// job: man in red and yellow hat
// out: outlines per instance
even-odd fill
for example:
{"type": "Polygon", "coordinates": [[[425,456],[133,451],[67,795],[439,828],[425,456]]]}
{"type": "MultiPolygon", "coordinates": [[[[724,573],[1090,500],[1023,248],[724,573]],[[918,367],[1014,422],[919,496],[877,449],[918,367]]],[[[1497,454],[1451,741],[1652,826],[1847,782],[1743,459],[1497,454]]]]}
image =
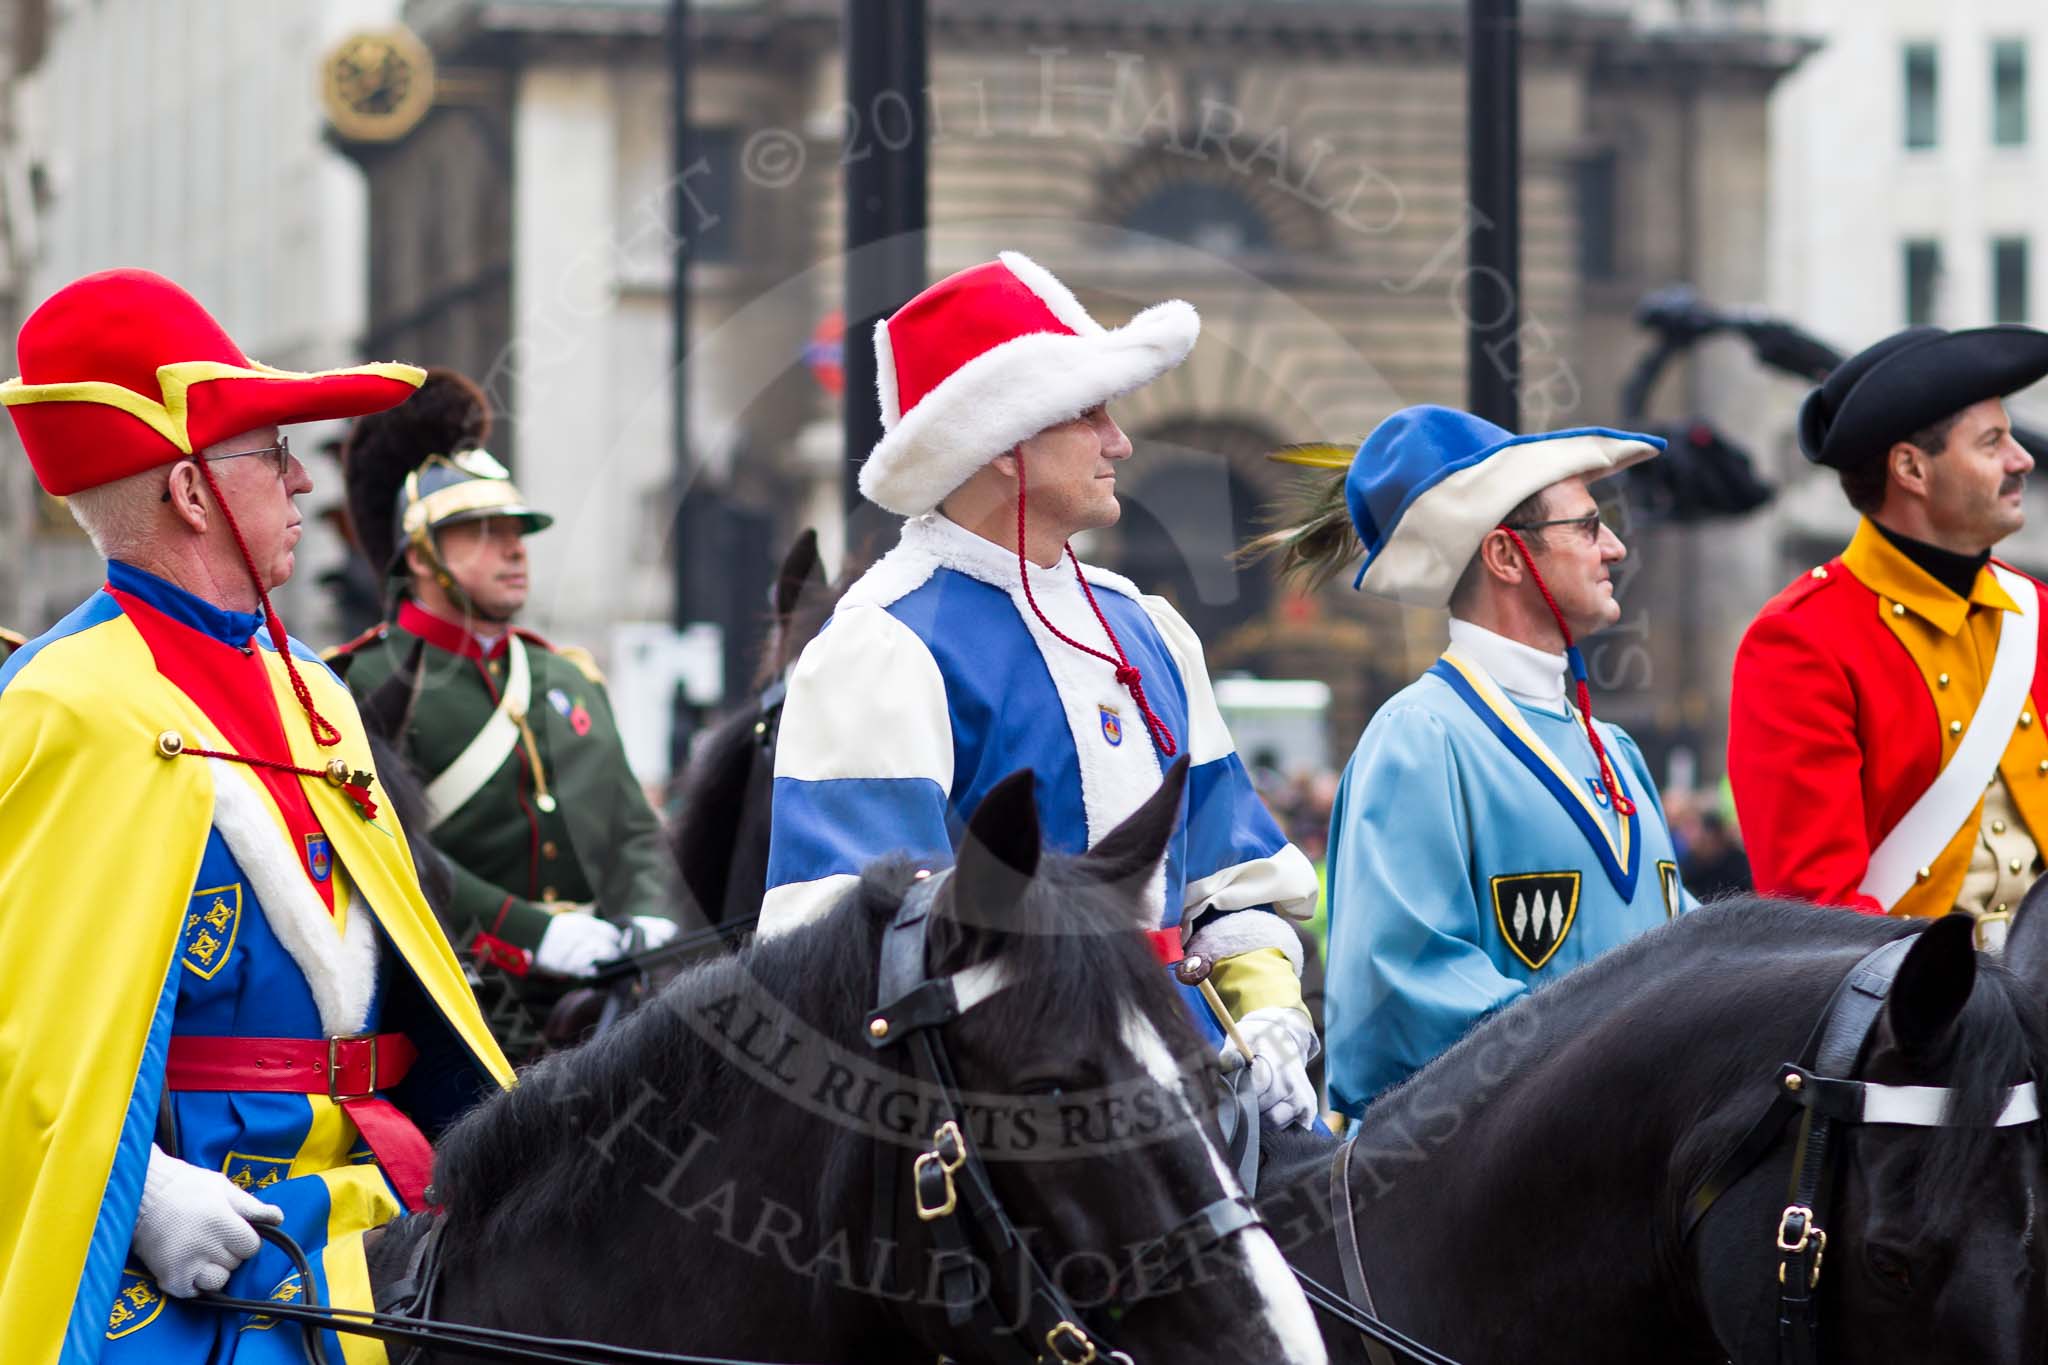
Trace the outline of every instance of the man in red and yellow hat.
{"type": "Polygon", "coordinates": [[[1842,363],[1801,405],[1798,435],[1807,458],[1835,470],[1862,523],[1841,556],[1813,569],[1765,606],[1737,651],[1731,702],[1729,775],[1758,890],[1873,913],[1933,917],[1961,909],[1980,916],[1979,945],[1996,949],[2021,896],[2039,873],[2048,827],[2048,738],[2038,717],[2048,694],[2048,588],[1993,558],[1992,549],[2024,524],[2022,489],[2034,461],[2014,438],[2002,398],[2048,375],[2048,332],[2001,326],[1951,333],[1930,326],[1906,329],[1842,363]]]}
{"type": "Polygon", "coordinates": [[[0,390],[43,488],[62,497],[108,561],[107,585],[0,669],[0,1164],[0,1339],[19,1360],[253,1360],[300,1350],[296,1332],[242,1331],[243,1320],[185,1300],[203,1289],[260,1299],[309,1293],[254,1225],[280,1225],[312,1255],[317,1292],[333,1303],[369,1305],[360,1233],[422,1203],[431,1157],[427,1136],[510,1075],[419,889],[405,835],[382,805],[366,740],[348,691],[279,623],[268,594],[291,575],[308,477],[279,427],[384,410],[412,394],[423,372],[395,363],[300,375],[251,363],[196,301],[167,279],[126,269],[89,276],[60,290],[26,320],[17,343],[22,374],[0,390]]]}

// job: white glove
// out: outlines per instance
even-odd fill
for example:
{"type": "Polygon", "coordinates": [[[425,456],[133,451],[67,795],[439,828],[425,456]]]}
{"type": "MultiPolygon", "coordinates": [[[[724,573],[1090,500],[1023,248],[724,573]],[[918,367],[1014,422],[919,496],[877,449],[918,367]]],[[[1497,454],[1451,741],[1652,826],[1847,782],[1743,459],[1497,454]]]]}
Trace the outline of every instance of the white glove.
{"type": "Polygon", "coordinates": [[[554,914],[534,954],[534,965],[544,970],[566,976],[588,976],[598,964],[617,959],[622,953],[622,933],[615,925],[594,916],[586,907],[554,914]]]}
{"type": "Polygon", "coordinates": [[[152,1144],[131,1249],[165,1294],[186,1299],[201,1291],[217,1291],[225,1286],[232,1272],[259,1249],[260,1240],[251,1223],[282,1224],[284,1212],[241,1189],[223,1175],[168,1155],[152,1144]]]}
{"type": "Polygon", "coordinates": [[[630,917],[630,924],[639,931],[641,945],[643,950],[657,949],[674,939],[679,929],[673,920],[657,916],[637,915],[630,917]]]}
{"type": "MultiPolygon", "coordinates": [[[[1268,1007],[1250,1011],[1237,1021],[1239,1032],[1253,1051],[1252,1074],[1262,1120],[1269,1127],[1311,1126],[1318,1111],[1317,1097],[1307,1075],[1306,1064],[1318,1054],[1320,1045],[1308,1016],[1293,1007],[1268,1007]]],[[[1226,1072],[1236,1071],[1246,1064],[1235,1043],[1226,1042],[1219,1059],[1226,1072]]]]}

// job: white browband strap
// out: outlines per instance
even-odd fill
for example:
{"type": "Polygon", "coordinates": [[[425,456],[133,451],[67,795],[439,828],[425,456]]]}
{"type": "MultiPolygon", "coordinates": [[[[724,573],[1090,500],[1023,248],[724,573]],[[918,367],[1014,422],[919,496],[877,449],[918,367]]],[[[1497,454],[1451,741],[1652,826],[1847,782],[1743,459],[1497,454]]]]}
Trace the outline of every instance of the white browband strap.
{"type": "Polygon", "coordinates": [[[959,970],[951,977],[957,1009],[962,1013],[967,1012],[1009,984],[1004,966],[999,958],[959,970]]]}
{"type": "MultiPolygon", "coordinates": [[[[1865,1083],[1862,1088],[1863,1106],[1861,1123],[1942,1128],[1950,1089],[1944,1087],[1900,1086],[1865,1083]]],[[[2005,1106],[1995,1121],[1997,1127],[2017,1126],[2035,1121],[2041,1117],[2035,1082],[2029,1082],[2010,1088],[2005,1106]]]]}

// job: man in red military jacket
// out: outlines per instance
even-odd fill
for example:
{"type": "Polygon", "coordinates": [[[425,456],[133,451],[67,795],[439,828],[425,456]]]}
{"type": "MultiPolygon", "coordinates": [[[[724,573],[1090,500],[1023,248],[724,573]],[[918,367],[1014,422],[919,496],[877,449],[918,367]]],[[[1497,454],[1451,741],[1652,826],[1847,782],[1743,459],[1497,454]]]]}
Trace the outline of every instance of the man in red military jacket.
{"type": "Polygon", "coordinates": [[[1765,606],[1736,653],[1728,770],[1759,890],[1872,913],[1929,916],[1962,909],[1980,917],[1979,944],[1995,949],[2048,844],[2048,742],[2039,704],[2048,698],[2048,598],[2041,583],[1990,557],[1992,548],[2023,525],[2022,487],[2034,461],[2012,436],[2002,398],[2048,375],[2048,332],[2004,325],[1952,334],[1929,326],[1908,329],[1847,360],[1805,399],[1798,431],[1807,458],[1838,470],[1846,496],[1864,518],[1843,554],[1799,579],[1765,606]]]}

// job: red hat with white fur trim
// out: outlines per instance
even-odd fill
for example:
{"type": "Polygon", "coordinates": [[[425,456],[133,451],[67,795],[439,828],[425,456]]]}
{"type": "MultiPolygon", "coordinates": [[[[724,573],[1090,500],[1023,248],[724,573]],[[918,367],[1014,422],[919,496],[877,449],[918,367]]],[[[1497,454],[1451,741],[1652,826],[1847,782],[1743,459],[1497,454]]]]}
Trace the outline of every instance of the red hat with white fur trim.
{"type": "Polygon", "coordinates": [[[997,261],[969,268],[932,285],[876,326],[877,386],[885,435],[860,469],[860,490],[869,500],[896,514],[913,517],[930,511],[985,464],[1030,437],[1153,380],[1186,359],[1199,333],[1199,316],[1190,304],[1176,299],[1147,308],[1120,329],[1106,329],[1089,316],[1070,291],[1042,267],[1017,252],[1002,252],[997,261]]]}

